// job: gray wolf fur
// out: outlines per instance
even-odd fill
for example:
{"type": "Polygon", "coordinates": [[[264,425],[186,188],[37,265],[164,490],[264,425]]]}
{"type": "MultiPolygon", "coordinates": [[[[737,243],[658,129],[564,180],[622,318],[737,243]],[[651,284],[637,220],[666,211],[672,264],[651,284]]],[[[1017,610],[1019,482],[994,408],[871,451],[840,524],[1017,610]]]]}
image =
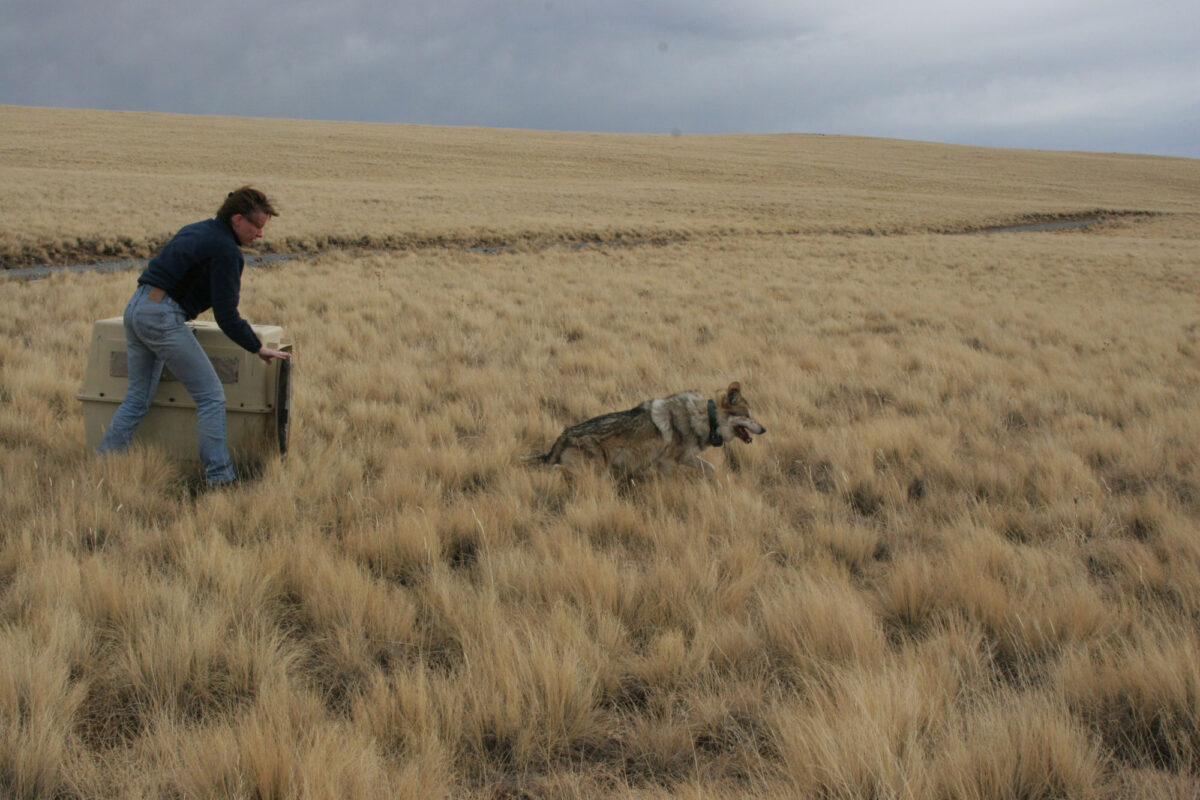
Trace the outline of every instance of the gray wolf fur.
{"type": "Polygon", "coordinates": [[[563,469],[570,476],[586,468],[626,477],[654,469],[669,473],[679,466],[693,468],[710,477],[714,472],[713,465],[701,458],[700,453],[711,446],[719,447],[735,437],[749,444],[753,435],[763,435],[767,430],[754,419],[738,383],[734,382],[711,399],[696,391],[687,391],[646,401],[629,410],[604,414],[566,428],[547,453],[531,456],[527,459],[563,469]]]}

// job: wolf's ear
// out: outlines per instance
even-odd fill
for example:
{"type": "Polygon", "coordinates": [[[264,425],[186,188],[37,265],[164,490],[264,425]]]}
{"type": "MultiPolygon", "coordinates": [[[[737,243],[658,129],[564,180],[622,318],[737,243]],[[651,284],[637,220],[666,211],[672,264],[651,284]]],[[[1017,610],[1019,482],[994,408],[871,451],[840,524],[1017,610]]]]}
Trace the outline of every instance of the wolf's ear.
{"type": "Polygon", "coordinates": [[[726,402],[731,403],[736,402],[740,393],[740,384],[735,381],[730,384],[726,393],[726,402]]]}

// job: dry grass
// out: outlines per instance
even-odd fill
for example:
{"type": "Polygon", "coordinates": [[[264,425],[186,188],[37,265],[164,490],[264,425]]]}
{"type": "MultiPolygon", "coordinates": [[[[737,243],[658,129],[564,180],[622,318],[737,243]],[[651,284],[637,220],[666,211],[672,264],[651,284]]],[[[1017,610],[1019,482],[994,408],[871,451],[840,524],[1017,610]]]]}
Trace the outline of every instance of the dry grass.
{"type": "Polygon", "coordinates": [[[105,461],[86,453],[77,400],[92,320],[120,313],[134,274],[69,274],[0,284],[0,794],[17,797],[930,798],[1194,797],[1200,783],[1200,540],[1200,450],[1196,161],[988,150],[823,137],[620,137],[188,118],[0,108],[0,228],[10,264],[40,253],[85,253],[106,240],[137,253],[210,209],[204,199],[247,179],[280,196],[285,213],[267,232],[280,249],[363,240],[381,251],[338,251],[246,273],[243,313],[286,328],[297,352],[292,452],[236,491],[190,496],[186,473],[151,446],[105,461]],[[769,433],[750,446],[728,445],[712,482],[678,478],[565,486],[556,474],[524,468],[519,455],[544,447],[564,424],[683,388],[714,389],[737,378],[769,433]],[[938,234],[1039,214],[1077,214],[1100,208],[1158,213],[1073,232],[976,236],[938,234]],[[615,235],[659,242],[623,247],[531,247],[531,243],[615,235]],[[432,244],[513,243],[495,253],[432,244]]]}
{"type": "Polygon", "coordinates": [[[1197,213],[1195,160],[1120,155],[998,150],[843,137],[790,135],[706,136],[610,135],[99,112],[0,106],[0,192],[5,212],[0,219],[0,266],[147,256],[198,212],[211,214],[231,185],[261,183],[283,211],[262,247],[283,251],[314,251],[336,245],[408,250],[438,244],[473,245],[610,240],[685,240],[728,233],[838,233],[853,235],[976,229],[996,224],[1064,215],[1137,211],[1197,213]]]}

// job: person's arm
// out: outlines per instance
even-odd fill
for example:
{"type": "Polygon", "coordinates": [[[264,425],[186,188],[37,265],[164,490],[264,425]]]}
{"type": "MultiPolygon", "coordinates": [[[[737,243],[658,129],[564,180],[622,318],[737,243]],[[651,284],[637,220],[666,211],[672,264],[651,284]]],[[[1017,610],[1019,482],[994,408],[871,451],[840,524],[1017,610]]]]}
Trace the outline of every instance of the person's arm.
{"type": "Polygon", "coordinates": [[[240,296],[240,281],[243,264],[239,250],[232,253],[219,253],[213,260],[209,268],[210,282],[210,294],[214,318],[218,326],[230,339],[249,352],[261,355],[263,344],[250,325],[240,314],[238,308],[240,296]]]}
{"type": "Polygon", "coordinates": [[[291,358],[290,353],[265,347],[251,326],[239,313],[240,283],[245,261],[239,248],[226,251],[219,251],[214,255],[209,269],[210,281],[210,293],[214,317],[220,329],[231,339],[245,349],[256,354],[268,364],[274,359],[286,360],[291,358]]]}

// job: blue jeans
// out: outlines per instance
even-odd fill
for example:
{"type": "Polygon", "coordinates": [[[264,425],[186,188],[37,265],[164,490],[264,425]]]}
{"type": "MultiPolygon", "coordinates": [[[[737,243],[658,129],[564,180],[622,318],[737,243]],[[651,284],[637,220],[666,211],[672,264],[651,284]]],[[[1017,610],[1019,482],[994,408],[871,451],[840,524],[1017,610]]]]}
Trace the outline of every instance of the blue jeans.
{"type": "Polygon", "coordinates": [[[148,412],[165,364],[187,389],[196,405],[199,453],[209,484],[227,483],[236,479],[226,442],[226,419],[224,390],[210,360],[186,322],[186,313],[169,295],[156,302],[147,296],[151,287],[140,284],[124,310],[124,327],[127,345],[128,389],[97,449],[102,453],[122,451],[128,447],[137,426],[148,412]]]}

